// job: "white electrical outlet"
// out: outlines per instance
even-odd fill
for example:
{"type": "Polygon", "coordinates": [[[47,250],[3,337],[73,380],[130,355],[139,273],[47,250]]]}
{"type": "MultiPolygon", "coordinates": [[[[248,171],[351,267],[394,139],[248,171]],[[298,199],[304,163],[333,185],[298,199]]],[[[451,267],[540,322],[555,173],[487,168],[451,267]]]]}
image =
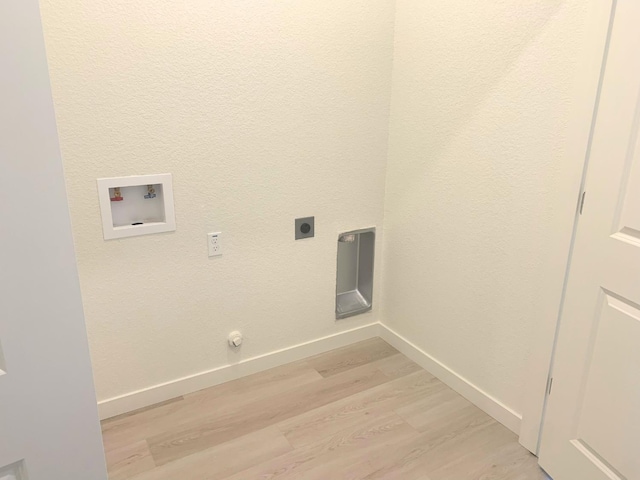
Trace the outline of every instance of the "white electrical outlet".
{"type": "Polygon", "coordinates": [[[208,251],[209,257],[218,256],[222,255],[221,236],[221,232],[216,232],[207,234],[208,244],[208,251]]]}

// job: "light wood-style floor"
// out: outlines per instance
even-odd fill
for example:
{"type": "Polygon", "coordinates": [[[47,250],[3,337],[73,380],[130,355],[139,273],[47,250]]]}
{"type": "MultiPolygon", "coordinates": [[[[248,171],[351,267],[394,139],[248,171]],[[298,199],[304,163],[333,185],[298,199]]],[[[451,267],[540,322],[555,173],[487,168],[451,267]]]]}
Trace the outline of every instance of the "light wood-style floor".
{"type": "Polygon", "coordinates": [[[152,480],[277,479],[331,480],[358,479],[443,480],[536,480],[545,478],[532,455],[519,445],[515,435],[380,339],[376,338],[181,397],[134,413],[103,421],[102,429],[110,479],[152,480]]]}

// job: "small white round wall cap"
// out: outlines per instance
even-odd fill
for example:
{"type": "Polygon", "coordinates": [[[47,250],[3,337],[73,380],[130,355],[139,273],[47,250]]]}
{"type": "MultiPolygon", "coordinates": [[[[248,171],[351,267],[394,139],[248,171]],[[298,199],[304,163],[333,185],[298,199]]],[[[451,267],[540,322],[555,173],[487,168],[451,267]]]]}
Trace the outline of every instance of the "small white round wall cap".
{"type": "Polygon", "coordinates": [[[243,338],[241,333],[237,331],[234,331],[229,335],[228,340],[229,345],[234,348],[237,348],[242,344],[243,338]]]}

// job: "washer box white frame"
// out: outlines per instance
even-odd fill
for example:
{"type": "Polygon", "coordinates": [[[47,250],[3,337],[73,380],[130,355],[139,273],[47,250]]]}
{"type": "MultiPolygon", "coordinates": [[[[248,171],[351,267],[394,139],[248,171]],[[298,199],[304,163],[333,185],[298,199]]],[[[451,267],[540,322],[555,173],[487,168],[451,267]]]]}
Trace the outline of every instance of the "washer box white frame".
{"type": "Polygon", "coordinates": [[[161,174],[103,178],[97,180],[98,191],[102,220],[104,240],[106,240],[165,232],[176,230],[175,214],[172,183],[172,177],[171,173],[161,174]],[[146,186],[148,185],[162,185],[162,195],[164,202],[165,221],[145,223],[140,225],[132,225],[114,226],[109,188],[121,187],[146,186]]]}

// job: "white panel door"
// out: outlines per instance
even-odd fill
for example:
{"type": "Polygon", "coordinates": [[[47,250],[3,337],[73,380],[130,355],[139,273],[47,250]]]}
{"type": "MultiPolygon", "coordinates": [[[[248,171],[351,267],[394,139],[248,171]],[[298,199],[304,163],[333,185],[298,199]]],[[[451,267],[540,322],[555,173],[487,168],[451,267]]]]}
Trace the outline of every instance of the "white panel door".
{"type": "Polygon", "coordinates": [[[577,233],[564,308],[561,318],[552,375],[553,379],[543,426],[539,464],[556,480],[640,479],[640,134],[640,0],[619,0],[615,7],[589,160],[585,202],[577,233]]]}
{"type": "Polygon", "coordinates": [[[103,480],[107,478],[86,336],[61,162],[37,0],[0,0],[0,480],[103,480]]]}

